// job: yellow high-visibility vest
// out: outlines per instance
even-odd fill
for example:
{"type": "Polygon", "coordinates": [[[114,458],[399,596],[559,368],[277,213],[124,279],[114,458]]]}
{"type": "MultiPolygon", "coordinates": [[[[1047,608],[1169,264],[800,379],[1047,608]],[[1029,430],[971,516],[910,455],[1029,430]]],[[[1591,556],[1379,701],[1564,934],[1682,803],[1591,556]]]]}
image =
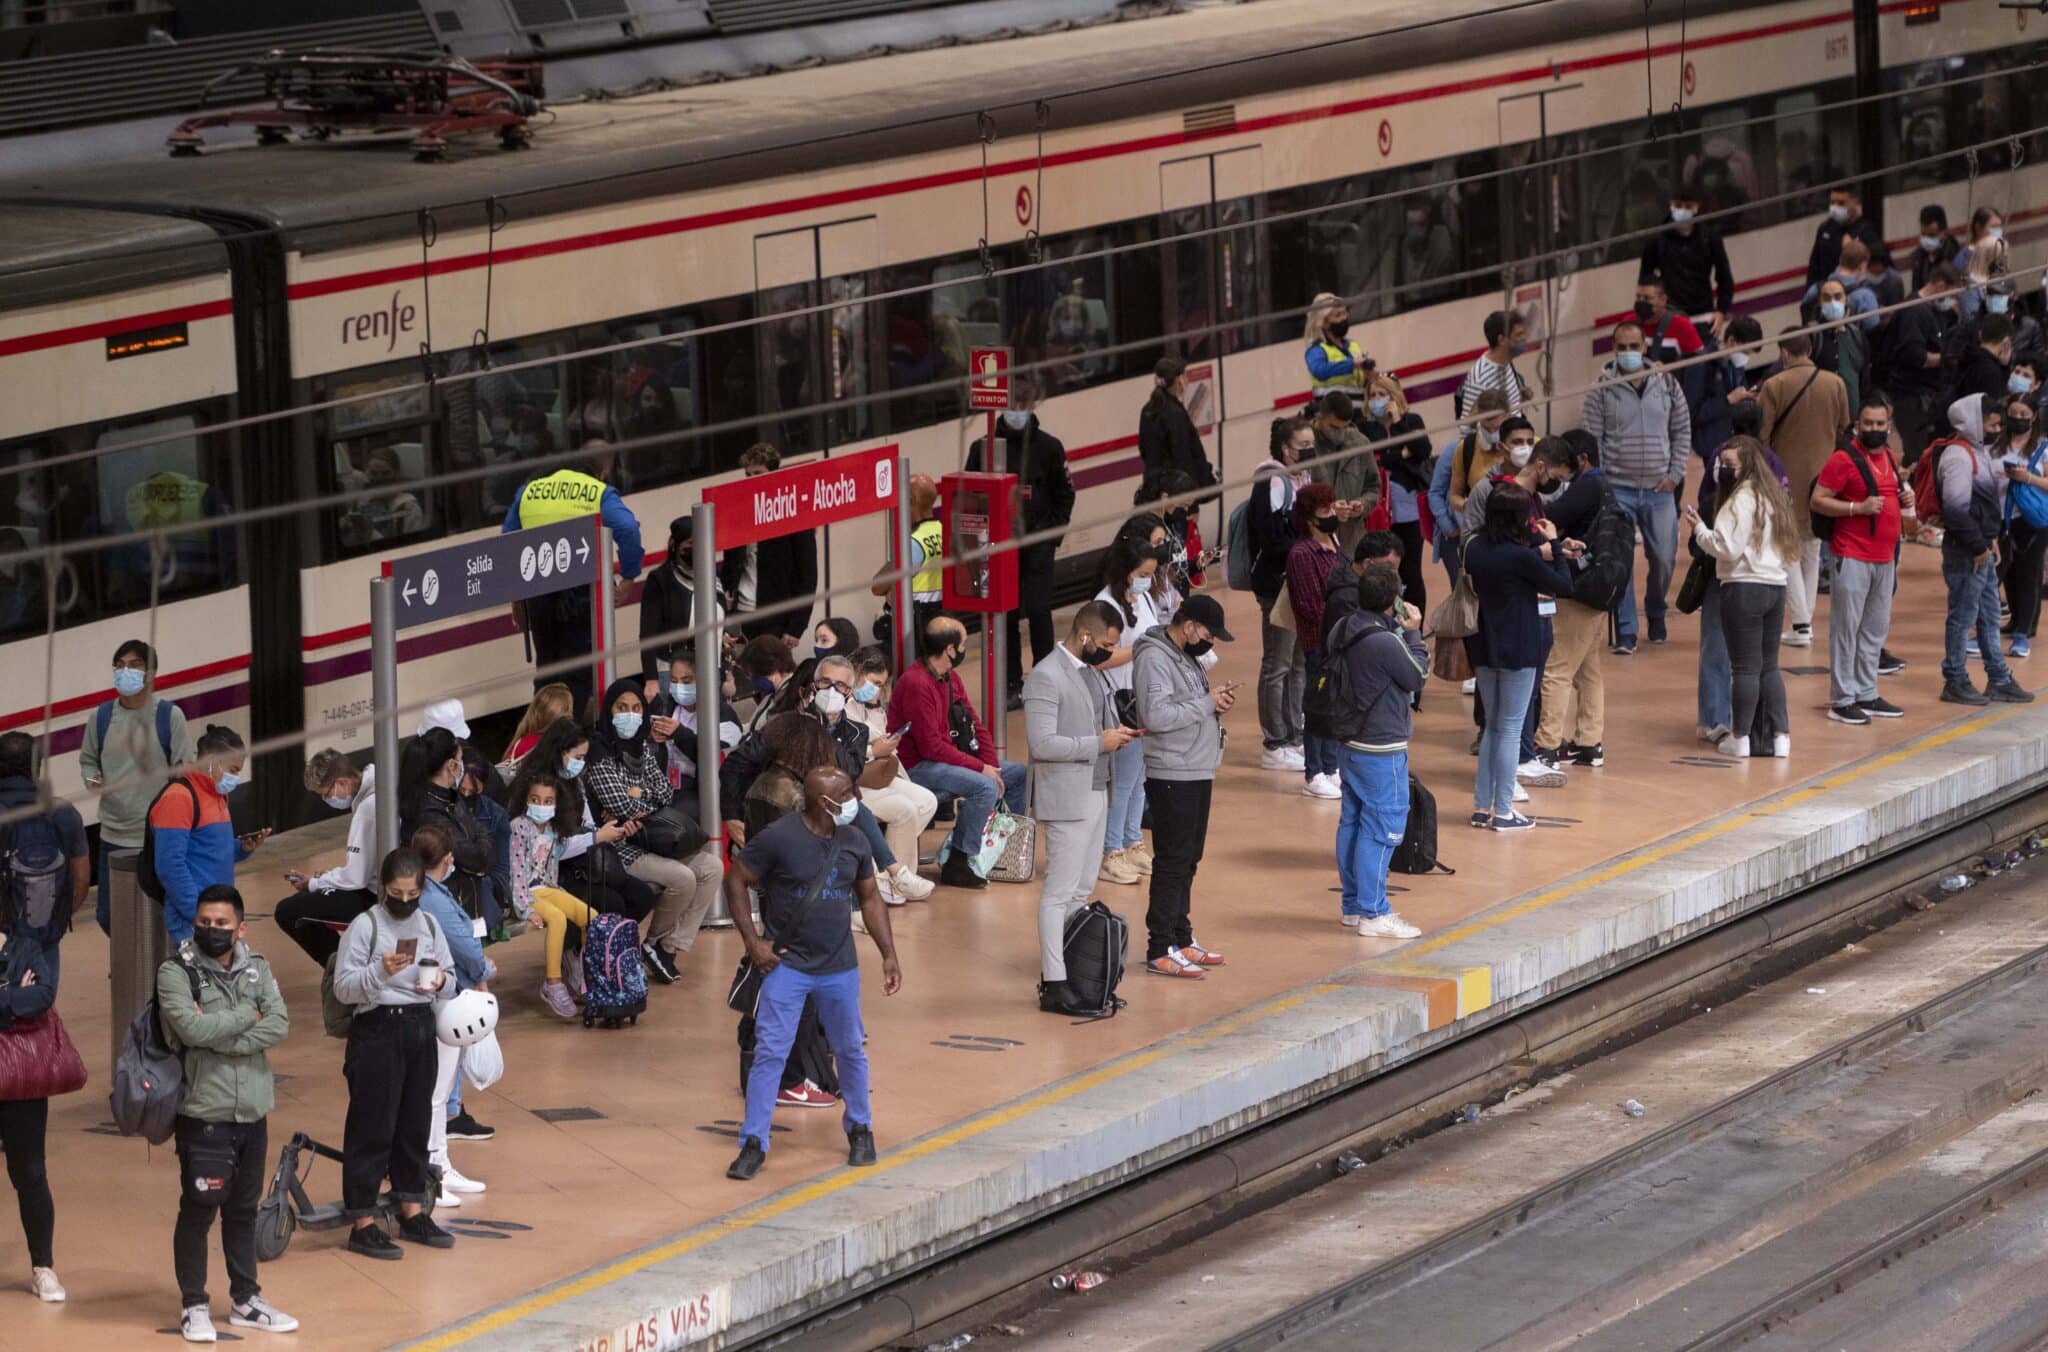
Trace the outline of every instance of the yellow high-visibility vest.
{"type": "Polygon", "coordinates": [[[550,525],[598,514],[606,485],[602,480],[576,469],[561,469],[551,474],[531,480],[520,493],[518,522],[522,529],[550,525]]]}
{"type": "Polygon", "coordinates": [[[1316,344],[1328,361],[1334,362],[1349,359],[1352,363],[1352,371],[1331,380],[1314,382],[1314,393],[1320,395],[1334,389],[1362,390],[1366,383],[1366,373],[1361,369],[1365,354],[1358,343],[1349,340],[1342,346],[1324,339],[1316,344]]]}
{"type": "Polygon", "coordinates": [[[943,572],[941,562],[943,555],[944,528],[941,519],[935,518],[919,524],[913,529],[912,538],[925,557],[925,565],[913,575],[912,590],[914,595],[928,597],[940,595],[943,588],[943,572]]]}

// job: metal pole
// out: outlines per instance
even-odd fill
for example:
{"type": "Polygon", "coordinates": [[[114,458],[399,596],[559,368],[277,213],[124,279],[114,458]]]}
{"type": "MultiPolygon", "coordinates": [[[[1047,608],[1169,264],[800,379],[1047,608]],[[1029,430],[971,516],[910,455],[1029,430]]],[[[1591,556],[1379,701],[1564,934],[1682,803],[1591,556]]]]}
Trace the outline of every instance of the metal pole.
{"type": "Polygon", "coordinates": [[[377,577],[370,582],[370,602],[372,637],[372,701],[375,718],[374,733],[375,789],[378,860],[397,847],[399,829],[398,676],[395,584],[387,577],[377,577]]]}
{"type": "Polygon", "coordinates": [[[698,629],[695,639],[695,662],[698,696],[696,714],[697,751],[696,755],[700,826],[719,843],[722,860],[725,844],[720,803],[719,764],[721,750],[718,729],[722,707],[721,633],[716,623],[716,536],[713,504],[702,502],[692,510],[694,607],[693,623],[698,629]]]}
{"type": "MultiPolygon", "coordinates": [[[[999,763],[1006,746],[1008,612],[996,611],[986,613],[987,630],[984,650],[989,669],[987,684],[989,692],[986,719],[995,744],[995,750],[999,763]]],[[[989,416],[989,436],[986,445],[985,466],[996,474],[1009,473],[1007,442],[999,443],[996,437],[996,414],[992,410],[989,416]]],[[[994,560],[990,558],[984,566],[993,574],[994,560]]],[[[1010,518],[1013,527],[1019,524],[1014,510],[1010,518]]]]}
{"type": "Polygon", "coordinates": [[[899,643],[897,673],[908,671],[917,660],[919,636],[915,632],[912,576],[909,571],[914,523],[911,516],[910,463],[907,457],[898,457],[896,464],[896,491],[894,556],[895,566],[902,574],[895,583],[894,610],[897,619],[899,643]]]}
{"type": "MultiPolygon", "coordinates": [[[[594,515],[591,519],[596,525],[597,570],[593,611],[593,653],[597,655],[595,688],[600,694],[610,686],[614,665],[605,655],[607,650],[616,640],[616,582],[613,563],[614,549],[611,532],[602,525],[602,517],[594,515]]],[[[622,661],[619,666],[622,670],[626,664],[622,661]]]]}

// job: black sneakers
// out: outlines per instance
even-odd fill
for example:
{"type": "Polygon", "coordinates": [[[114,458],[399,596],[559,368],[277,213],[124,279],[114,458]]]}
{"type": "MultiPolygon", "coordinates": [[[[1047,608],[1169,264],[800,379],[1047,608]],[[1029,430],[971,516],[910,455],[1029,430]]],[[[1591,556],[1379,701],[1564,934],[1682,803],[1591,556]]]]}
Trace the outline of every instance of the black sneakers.
{"type": "Polygon", "coordinates": [[[1990,702],[1988,697],[1974,688],[1966,678],[1961,681],[1949,681],[1945,683],[1939,698],[1943,702],[1973,706],[1984,706],[1990,702]]]}
{"type": "Polygon", "coordinates": [[[848,1164],[853,1167],[865,1167],[874,1165],[878,1159],[872,1129],[866,1125],[856,1125],[846,1130],[849,1143],[848,1164]]]}
{"type": "Polygon", "coordinates": [[[1891,676],[1902,672],[1907,666],[1905,660],[1881,648],[1877,666],[1877,672],[1879,676],[1891,676]]]}
{"type": "Polygon", "coordinates": [[[494,1129],[478,1121],[466,1111],[448,1119],[446,1126],[446,1135],[450,1140],[485,1141],[493,1139],[495,1135],[494,1129]]]}
{"type": "Polygon", "coordinates": [[[1876,718],[1895,719],[1903,716],[1903,710],[1880,697],[1858,702],[1858,707],[1867,717],[1876,718]]]}
{"type": "Polygon", "coordinates": [[[1870,722],[1870,716],[1860,704],[1855,701],[1841,704],[1829,706],[1826,716],[1829,720],[1856,726],[1864,726],[1870,722]]]}
{"type": "Polygon", "coordinates": [[[649,975],[660,984],[666,985],[673,984],[679,979],[680,971],[672,956],[651,940],[642,944],[642,956],[649,975]]]}
{"type": "Polygon", "coordinates": [[[367,1258],[388,1261],[397,1261],[403,1257],[402,1249],[378,1226],[374,1224],[352,1230],[346,1245],[348,1251],[367,1258]]]}
{"type": "Polygon", "coordinates": [[[448,1249],[454,1247],[455,1237],[424,1214],[400,1218],[397,1228],[399,1238],[409,1242],[436,1249],[448,1249]]]}
{"type": "Polygon", "coordinates": [[[1609,653],[1616,656],[1633,656],[1637,651],[1637,642],[1634,636],[1623,636],[1610,646],[1609,653]]]}
{"type": "Polygon", "coordinates": [[[726,1171],[726,1176],[730,1179],[741,1181],[751,1180],[759,1171],[765,1162],[765,1152],[758,1138],[750,1136],[743,1139],[739,1153],[726,1171]]]}
{"type": "Polygon", "coordinates": [[[1665,619],[1653,617],[1648,620],[1648,641],[1653,644],[1662,644],[1668,641],[1667,629],[1665,619]]]}
{"type": "Polygon", "coordinates": [[[967,857],[957,850],[949,854],[941,867],[938,881],[941,885],[973,890],[986,889],[987,881],[975,873],[967,857]]]}
{"type": "Polygon", "coordinates": [[[2034,702],[2035,696],[2011,680],[1988,685],[1986,692],[1989,701],[1995,702],[2021,704],[2034,702]]]}
{"type": "Polygon", "coordinates": [[[1602,742],[1586,746],[1568,742],[1560,753],[1568,763],[1578,767],[1598,768],[1604,765],[1604,748],[1602,742]]]}

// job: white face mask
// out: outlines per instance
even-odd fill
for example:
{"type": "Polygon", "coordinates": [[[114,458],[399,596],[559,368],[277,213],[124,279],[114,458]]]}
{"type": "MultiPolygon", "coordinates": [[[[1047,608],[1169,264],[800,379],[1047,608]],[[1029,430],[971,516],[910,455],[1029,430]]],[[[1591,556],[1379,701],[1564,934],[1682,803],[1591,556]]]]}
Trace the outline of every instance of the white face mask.
{"type": "Polygon", "coordinates": [[[1994,243],[2002,240],[2003,234],[2002,227],[1994,226],[1986,229],[1984,237],[1986,241],[1994,243]]]}
{"type": "Polygon", "coordinates": [[[1675,206],[1670,207],[1670,215],[1674,224],[1683,224],[1691,222],[1694,218],[1696,213],[1692,209],[1675,206]]]}
{"type": "Polygon", "coordinates": [[[1746,369],[1750,361],[1750,354],[1746,352],[1737,352],[1729,355],[1728,362],[1738,371],[1746,369]]]}
{"type": "Polygon", "coordinates": [[[1507,457],[1510,463],[1518,469],[1525,466],[1531,457],[1533,447],[1527,445],[1517,444],[1510,444],[1507,450],[1507,457]]]}
{"type": "Polygon", "coordinates": [[[828,718],[836,718],[843,713],[846,705],[845,696],[835,689],[828,688],[816,692],[812,698],[813,708],[828,718]]]}
{"type": "Polygon", "coordinates": [[[1478,433],[1478,442],[1481,447],[1492,448],[1498,445],[1500,438],[1498,431],[1491,431],[1481,427],[1478,433]]]}
{"type": "Polygon", "coordinates": [[[1006,410],[1001,414],[1001,419],[1005,426],[1012,430],[1021,431],[1027,427],[1031,416],[1028,411],[1018,410],[1006,410]]]}
{"type": "Polygon", "coordinates": [[[1828,215],[1835,223],[1846,223],[1849,218],[1849,212],[1847,206],[1831,204],[1828,209],[1828,215]]]}

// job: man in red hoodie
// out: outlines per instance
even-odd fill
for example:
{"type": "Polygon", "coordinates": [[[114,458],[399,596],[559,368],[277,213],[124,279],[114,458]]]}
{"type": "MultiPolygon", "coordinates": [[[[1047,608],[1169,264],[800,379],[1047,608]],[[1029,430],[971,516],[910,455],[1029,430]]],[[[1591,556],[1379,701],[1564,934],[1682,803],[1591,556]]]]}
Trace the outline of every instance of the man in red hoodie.
{"type": "Polygon", "coordinates": [[[1024,811],[1026,766],[997,759],[991,735],[971,704],[956,669],[965,654],[966,630],[960,621],[941,614],[927,623],[920,637],[921,660],[897,678],[888,706],[891,729],[906,729],[896,752],[910,779],[943,799],[957,799],[949,851],[940,872],[940,884],[972,889],[985,888],[987,879],[970,862],[980,853],[984,827],[1000,796],[1014,814],[1024,811]]]}

